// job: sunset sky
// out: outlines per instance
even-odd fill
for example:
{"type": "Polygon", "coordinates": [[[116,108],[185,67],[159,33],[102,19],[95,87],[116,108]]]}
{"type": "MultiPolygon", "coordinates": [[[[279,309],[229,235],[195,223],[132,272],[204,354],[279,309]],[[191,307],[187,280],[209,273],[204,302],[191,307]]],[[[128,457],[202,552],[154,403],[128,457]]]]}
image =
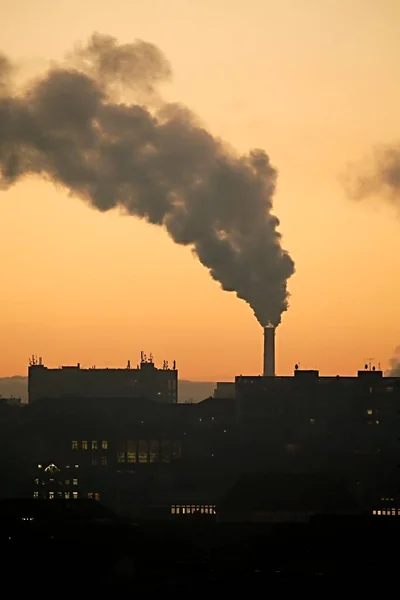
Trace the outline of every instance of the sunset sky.
{"type": "MultiPolygon", "coordinates": [[[[161,89],[166,98],[184,103],[197,113],[205,127],[242,153],[254,147],[264,148],[280,173],[273,212],[280,218],[283,244],[296,262],[296,273],[289,281],[290,307],[277,331],[277,374],[290,374],[298,361],[302,368],[318,368],[322,374],[354,374],[370,356],[385,369],[400,339],[400,283],[400,219],[394,208],[377,198],[359,203],[347,198],[340,179],[350,163],[368,155],[376,144],[396,142],[400,133],[400,2],[396,0],[278,0],[84,0],[17,0],[1,3],[0,50],[17,60],[25,76],[34,76],[95,31],[112,35],[126,43],[138,38],[155,43],[172,63],[173,79],[161,89]]],[[[187,248],[175,246],[163,230],[119,213],[99,213],[51,184],[33,178],[0,193],[1,255],[0,335],[1,343],[0,376],[26,374],[29,354],[38,354],[51,367],[79,362],[84,366],[125,366],[128,358],[135,366],[142,350],[153,353],[156,362],[176,359],[181,378],[212,381],[233,379],[236,374],[259,374],[262,367],[262,331],[248,306],[231,293],[224,292],[187,248]]]]}

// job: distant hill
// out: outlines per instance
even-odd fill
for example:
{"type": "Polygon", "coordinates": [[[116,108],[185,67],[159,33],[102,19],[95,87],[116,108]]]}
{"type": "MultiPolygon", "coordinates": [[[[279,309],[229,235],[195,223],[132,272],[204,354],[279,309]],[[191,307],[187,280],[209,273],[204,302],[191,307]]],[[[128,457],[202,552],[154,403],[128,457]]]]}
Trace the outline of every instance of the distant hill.
{"type": "MultiPolygon", "coordinates": [[[[179,402],[198,402],[208,397],[212,396],[216,384],[212,382],[195,382],[183,380],[179,380],[179,402]]],[[[27,377],[19,376],[10,377],[0,378],[0,396],[7,397],[11,396],[19,397],[26,401],[28,400],[27,377]]]]}

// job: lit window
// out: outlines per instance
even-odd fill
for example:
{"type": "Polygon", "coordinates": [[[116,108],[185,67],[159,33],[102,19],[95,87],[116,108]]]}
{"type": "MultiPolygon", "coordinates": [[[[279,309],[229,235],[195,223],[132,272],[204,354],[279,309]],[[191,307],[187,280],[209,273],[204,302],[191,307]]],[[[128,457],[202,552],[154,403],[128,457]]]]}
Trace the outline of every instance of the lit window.
{"type": "Polygon", "coordinates": [[[72,440],[72,450],[78,450],[78,441],[74,440],[73,442],[72,440]]]}
{"type": "Polygon", "coordinates": [[[368,415],[372,415],[373,414],[373,410],[371,409],[367,409],[367,413],[368,415]]]}
{"type": "Polygon", "coordinates": [[[310,418],[310,424],[313,425],[315,424],[315,419],[314,418],[310,418]]]}
{"type": "Polygon", "coordinates": [[[376,420],[376,423],[377,425],[381,423],[380,422],[379,420],[376,420]]]}
{"type": "Polygon", "coordinates": [[[98,442],[96,441],[92,441],[91,445],[92,449],[93,450],[97,450],[98,448],[98,442]]]}
{"type": "Polygon", "coordinates": [[[108,448],[108,442],[107,440],[103,440],[101,444],[102,449],[107,450],[108,448]]]}
{"type": "Polygon", "coordinates": [[[100,495],[99,493],[95,493],[94,496],[94,497],[96,501],[100,501],[100,495]]]}
{"type": "Polygon", "coordinates": [[[39,494],[36,490],[33,494],[33,498],[38,498],[39,496],[39,494]]]}
{"type": "Polygon", "coordinates": [[[79,468],[79,465],[77,464],[73,465],[76,467],[74,468],[79,468]]]}
{"type": "Polygon", "coordinates": [[[48,496],[50,500],[51,499],[54,499],[54,492],[49,492],[48,496]]]}
{"type": "Polygon", "coordinates": [[[39,485],[39,480],[37,477],[34,481],[35,484],[38,485],[39,485]]]}
{"type": "Polygon", "coordinates": [[[381,509],[380,511],[379,509],[377,512],[377,515],[381,515],[382,513],[381,509]]]}
{"type": "Polygon", "coordinates": [[[78,485],[78,479],[73,479],[72,482],[74,486],[78,485]]]}
{"type": "Polygon", "coordinates": [[[376,515],[377,513],[376,509],[375,511],[374,509],[372,512],[373,515],[376,515]]]}
{"type": "Polygon", "coordinates": [[[73,499],[78,499],[78,492],[73,492],[72,495],[73,495],[73,499]]]}
{"type": "Polygon", "coordinates": [[[107,466],[107,458],[105,457],[101,457],[101,465],[103,466],[107,466]]]}
{"type": "Polygon", "coordinates": [[[68,492],[65,492],[64,497],[65,495],[65,499],[70,499],[70,492],[66,491],[68,492]]]}
{"type": "Polygon", "coordinates": [[[125,461],[125,453],[121,452],[119,453],[118,453],[117,457],[118,463],[124,463],[125,461]]]}
{"type": "Polygon", "coordinates": [[[83,450],[87,450],[88,448],[88,442],[86,441],[82,441],[82,448],[83,450]]]}
{"type": "Polygon", "coordinates": [[[132,452],[128,452],[127,455],[127,462],[130,463],[136,463],[136,453],[132,452]]]}
{"type": "Polygon", "coordinates": [[[93,499],[93,493],[91,492],[90,491],[87,495],[88,499],[93,499]]]}
{"type": "Polygon", "coordinates": [[[171,514],[176,514],[176,508],[175,506],[171,506],[171,514]]]}
{"type": "Polygon", "coordinates": [[[38,464],[37,467],[38,469],[42,469],[42,464],[38,464]]]}

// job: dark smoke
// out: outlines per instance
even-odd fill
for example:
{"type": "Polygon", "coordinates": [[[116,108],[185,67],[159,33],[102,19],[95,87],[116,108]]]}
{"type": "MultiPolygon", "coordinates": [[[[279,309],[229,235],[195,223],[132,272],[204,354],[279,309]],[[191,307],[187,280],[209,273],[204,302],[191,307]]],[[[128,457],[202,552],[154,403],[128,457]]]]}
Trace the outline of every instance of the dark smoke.
{"type": "Polygon", "coordinates": [[[225,290],[234,292],[250,305],[260,323],[277,325],[288,306],[287,280],[294,272],[294,264],[288,253],[282,249],[278,220],[271,212],[277,174],[264,150],[251,150],[248,155],[236,156],[201,126],[190,110],[177,104],[155,103],[153,111],[139,103],[138,98],[155,94],[159,83],[171,76],[169,63],[155,46],[142,42],[120,45],[111,37],[95,34],[60,66],[51,69],[23,90],[10,88],[10,62],[5,58],[0,59],[0,183],[4,190],[27,175],[37,175],[63,186],[101,211],[120,207],[127,213],[164,227],[176,243],[190,246],[201,262],[225,290]],[[135,99],[128,103],[125,94],[135,99]]]}
{"type": "Polygon", "coordinates": [[[346,182],[347,190],[352,197],[358,200],[371,196],[379,196],[388,200],[400,206],[400,144],[397,146],[386,146],[376,149],[370,164],[366,162],[350,168],[346,182]]]}
{"type": "Polygon", "coordinates": [[[400,346],[398,346],[395,350],[394,355],[390,360],[389,362],[390,366],[389,370],[386,372],[386,376],[399,377],[400,377],[400,346]]]}

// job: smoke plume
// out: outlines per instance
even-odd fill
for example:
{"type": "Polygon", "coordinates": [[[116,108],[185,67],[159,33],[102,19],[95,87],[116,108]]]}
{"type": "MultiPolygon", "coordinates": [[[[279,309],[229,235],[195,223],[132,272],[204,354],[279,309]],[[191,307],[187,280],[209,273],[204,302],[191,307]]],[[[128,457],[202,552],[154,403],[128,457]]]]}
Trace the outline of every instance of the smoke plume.
{"type": "Polygon", "coordinates": [[[390,362],[389,360],[390,366],[389,370],[385,373],[386,376],[399,377],[400,377],[400,346],[397,346],[395,350],[394,355],[390,360],[390,362]]]}
{"type": "Polygon", "coordinates": [[[366,161],[350,168],[346,182],[347,192],[355,199],[360,200],[370,196],[378,195],[392,202],[400,207],[400,144],[392,146],[384,146],[376,149],[371,161],[366,161]]]}
{"type": "Polygon", "coordinates": [[[288,306],[287,280],[294,272],[294,264],[288,253],[282,249],[278,219],[271,213],[277,173],[264,150],[253,150],[242,156],[235,155],[201,126],[190,110],[178,104],[148,101],[144,106],[142,98],[156,96],[159,83],[171,77],[170,65],[158,48],[142,41],[120,45],[112,37],[94,34],[85,45],[79,47],[62,62],[22,88],[11,85],[12,68],[9,59],[0,56],[0,186],[5,190],[27,176],[36,175],[62,186],[100,211],[107,211],[119,206],[124,212],[165,228],[176,243],[189,246],[200,261],[224,290],[234,292],[250,305],[260,323],[277,325],[288,306]]]}

